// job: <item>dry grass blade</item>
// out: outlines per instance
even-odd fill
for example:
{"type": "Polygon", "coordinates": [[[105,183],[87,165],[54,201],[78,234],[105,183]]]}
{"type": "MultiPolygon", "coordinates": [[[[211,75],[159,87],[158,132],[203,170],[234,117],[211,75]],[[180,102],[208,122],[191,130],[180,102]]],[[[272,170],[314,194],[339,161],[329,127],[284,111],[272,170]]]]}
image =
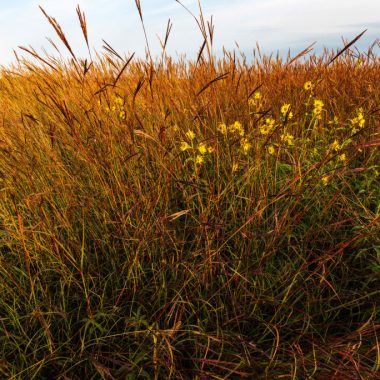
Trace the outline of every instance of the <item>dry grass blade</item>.
{"type": "Polygon", "coordinates": [[[203,30],[201,24],[195,15],[180,1],[178,0],[174,0],[183,7],[194,19],[198,25],[198,26],[201,31],[203,35],[204,39],[207,39],[206,35],[205,35],[203,30]]]}
{"type": "Polygon", "coordinates": [[[39,7],[40,9],[47,19],[54,29],[60,39],[65,46],[68,50],[75,61],[77,63],[77,59],[66,37],[56,19],[48,15],[45,11],[40,5],[39,7]]]}
{"type": "Polygon", "coordinates": [[[20,58],[15,50],[13,48],[13,53],[15,56],[17,62],[20,62],[20,58]]]}
{"type": "Polygon", "coordinates": [[[172,28],[173,24],[169,18],[167,25],[165,35],[164,42],[163,42],[160,40],[161,49],[162,48],[164,52],[165,51],[167,44],[172,28]]]}
{"type": "Polygon", "coordinates": [[[149,42],[145,26],[143,18],[143,15],[140,0],[135,0],[135,2],[139,15],[143,30],[146,43],[146,46],[150,60],[151,65],[153,62],[150,49],[149,42]]]}
{"type": "Polygon", "coordinates": [[[357,36],[350,42],[344,46],[344,48],[339,51],[327,64],[326,66],[330,65],[333,62],[348,49],[356,42],[362,37],[367,30],[366,28],[363,32],[362,32],[357,36]]]}
{"type": "Polygon", "coordinates": [[[222,80],[226,79],[229,75],[231,73],[227,72],[223,74],[222,74],[215,78],[210,81],[197,92],[196,96],[198,96],[203,92],[210,86],[216,82],[222,80]]]}
{"type": "Polygon", "coordinates": [[[171,221],[173,221],[184,215],[189,214],[187,213],[191,212],[191,209],[187,209],[185,210],[184,210],[174,213],[167,217],[171,221]]]}
{"type": "Polygon", "coordinates": [[[368,113],[372,115],[379,112],[380,110],[380,108],[377,108],[376,106],[376,108],[369,111],[370,112],[368,113]]]}
{"type": "Polygon", "coordinates": [[[372,147],[376,147],[380,146],[380,139],[374,139],[376,140],[369,141],[359,144],[354,147],[356,149],[367,148],[372,147]]]}
{"type": "Polygon", "coordinates": [[[202,55],[205,48],[207,44],[207,40],[205,39],[203,42],[202,46],[201,47],[197,56],[197,66],[203,58],[202,55]]]}
{"type": "Polygon", "coordinates": [[[213,18],[212,15],[210,21],[207,21],[207,23],[209,35],[211,45],[213,44],[214,34],[214,29],[213,18]]]}
{"type": "Polygon", "coordinates": [[[121,76],[132,60],[135,54],[134,52],[123,66],[119,73],[118,74],[113,84],[114,88],[115,87],[121,76]]]}
{"type": "Polygon", "coordinates": [[[133,94],[133,103],[135,103],[137,95],[143,86],[145,82],[145,80],[143,77],[139,79],[133,94]]]}
{"type": "Polygon", "coordinates": [[[248,100],[250,98],[252,98],[250,97],[264,85],[262,83],[257,86],[248,94],[247,99],[248,100]]]}
{"type": "Polygon", "coordinates": [[[52,39],[51,38],[47,38],[48,41],[59,54],[61,54],[59,49],[52,39]]]}
{"type": "Polygon", "coordinates": [[[140,0],[135,0],[135,3],[140,17],[141,21],[143,21],[143,17],[141,5],[140,0]]]}
{"type": "Polygon", "coordinates": [[[81,12],[79,4],[76,9],[77,14],[79,19],[80,24],[85,40],[88,50],[89,54],[91,55],[88,38],[87,25],[85,16],[84,12],[81,12]]]}
{"type": "Polygon", "coordinates": [[[103,45],[103,48],[110,53],[115,56],[122,61],[124,61],[125,60],[121,57],[122,56],[118,54],[115,49],[114,50],[110,44],[109,44],[104,40],[102,40],[105,45],[103,45]]]}
{"type": "Polygon", "coordinates": [[[314,42],[308,46],[308,47],[303,50],[288,62],[287,63],[286,65],[288,66],[290,65],[297,60],[303,56],[307,54],[312,51],[314,46],[317,43],[315,42],[314,42]]]}
{"type": "Polygon", "coordinates": [[[143,131],[139,130],[138,131],[137,129],[133,131],[135,135],[143,137],[147,139],[156,142],[154,143],[159,143],[159,141],[154,138],[150,135],[143,131]]]}
{"type": "Polygon", "coordinates": [[[25,47],[21,46],[18,46],[18,48],[28,53],[45,64],[53,70],[56,71],[58,70],[50,63],[39,55],[35,50],[31,48],[29,49],[25,47]]]}
{"type": "Polygon", "coordinates": [[[97,95],[105,91],[106,91],[107,88],[112,87],[113,87],[113,85],[108,83],[105,84],[99,88],[100,89],[95,92],[94,91],[94,95],[97,95]]]}
{"type": "MultiPolygon", "coordinates": [[[[136,111],[136,98],[138,94],[142,88],[145,82],[145,80],[142,76],[138,81],[138,82],[134,91],[132,101],[132,108],[134,115],[135,118],[139,125],[142,130],[144,130],[144,127],[140,117],[138,115],[136,111]]],[[[131,134],[134,138],[134,134],[132,132],[131,134]]]]}
{"type": "Polygon", "coordinates": [[[92,66],[93,66],[93,62],[90,62],[90,64],[86,58],[82,63],[83,65],[83,75],[87,75],[87,74],[92,66]]]}

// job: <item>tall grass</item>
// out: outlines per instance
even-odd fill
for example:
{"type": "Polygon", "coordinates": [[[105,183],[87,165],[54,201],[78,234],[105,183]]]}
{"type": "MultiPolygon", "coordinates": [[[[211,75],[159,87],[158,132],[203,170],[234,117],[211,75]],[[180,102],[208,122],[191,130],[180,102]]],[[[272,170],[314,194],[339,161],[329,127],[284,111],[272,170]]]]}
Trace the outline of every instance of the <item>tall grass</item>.
{"type": "MultiPolygon", "coordinates": [[[[205,41],[197,61],[174,59],[163,53],[159,60],[123,57],[106,44],[104,54],[86,62],[76,57],[57,22],[45,14],[72,55],[71,60],[40,55],[29,47],[30,59],[19,58],[12,67],[2,68],[0,83],[0,295],[0,377],[14,379],[225,379],[229,378],[270,379],[366,379],[378,377],[380,365],[379,329],[380,325],[379,143],[380,75],[379,59],[372,51],[358,56],[352,46],[337,54],[333,51],[303,59],[306,51],[294,60],[262,56],[257,49],[253,60],[227,52],[220,59],[212,55],[212,23],[197,19],[205,41]]],[[[88,45],[86,20],[78,7],[78,15],[88,45]]]]}

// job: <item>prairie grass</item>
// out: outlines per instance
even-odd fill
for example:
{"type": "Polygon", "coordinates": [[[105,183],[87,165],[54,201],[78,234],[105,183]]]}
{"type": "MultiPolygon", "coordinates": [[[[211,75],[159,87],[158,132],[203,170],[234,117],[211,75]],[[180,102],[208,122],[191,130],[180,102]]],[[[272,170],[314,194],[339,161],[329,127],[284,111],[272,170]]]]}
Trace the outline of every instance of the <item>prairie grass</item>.
{"type": "MultiPolygon", "coordinates": [[[[106,44],[104,54],[85,61],[76,57],[57,22],[46,15],[73,58],[42,56],[29,47],[30,59],[19,58],[15,64],[1,70],[0,94],[0,378],[12,379],[360,379],[377,378],[380,367],[380,308],[379,159],[380,61],[372,50],[358,56],[352,46],[339,53],[327,50],[322,56],[300,54],[295,60],[264,56],[257,50],[252,61],[227,51],[220,59],[212,54],[212,30],[200,17],[199,24],[206,41],[197,61],[170,58],[164,51],[160,59],[123,57],[106,44]]],[[[87,44],[86,21],[78,7],[78,13],[87,44]]]]}

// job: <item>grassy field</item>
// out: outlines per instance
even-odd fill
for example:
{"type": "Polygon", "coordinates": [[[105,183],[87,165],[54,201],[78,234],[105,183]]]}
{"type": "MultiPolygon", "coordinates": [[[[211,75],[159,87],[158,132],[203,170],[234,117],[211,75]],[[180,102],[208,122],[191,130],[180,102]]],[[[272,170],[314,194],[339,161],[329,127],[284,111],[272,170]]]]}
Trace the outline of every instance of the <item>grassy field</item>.
{"type": "MultiPolygon", "coordinates": [[[[212,32],[201,17],[198,21],[206,42],[197,60],[173,59],[163,53],[162,58],[144,60],[121,56],[106,44],[104,54],[86,62],[74,56],[70,59],[41,56],[29,47],[30,59],[19,59],[12,67],[2,68],[0,77],[0,378],[5,379],[324,379],[373,379],[380,375],[380,177],[380,85],[380,60],[372,51],[360,54],[351,46],[339,54],[328,50],[321,56],[300,54],[295,60],[264,56],[257,49],[252,61],[230,52],[217,59],[212,53],[212,32]]],[[[55,21],[49,18],[64,45],[71,48],[55,21]]],[[[87,41],[85,20],[79,12],[84,35],[87,41]]]]}

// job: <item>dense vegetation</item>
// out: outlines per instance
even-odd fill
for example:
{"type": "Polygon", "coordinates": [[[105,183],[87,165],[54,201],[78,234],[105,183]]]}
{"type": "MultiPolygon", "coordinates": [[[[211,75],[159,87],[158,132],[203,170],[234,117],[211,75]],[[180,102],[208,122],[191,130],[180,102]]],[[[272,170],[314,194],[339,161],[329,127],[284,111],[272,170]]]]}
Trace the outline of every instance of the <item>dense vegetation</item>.
{"type": "MultiPolygon", "coordinates": [[[[293,61],[261,56],[258,50],[252,61],[228,52],[219,60],[211,54],[212,27],[208,34],[201,16],[206,45],[196,61],[172,59],[164,54],[157,60],[122,57],[107,44],[104,55],[88,62],[78,59],[72,51],[72,60],[39,55],[29,48],[31,60],[19,58],[13,67],[1,69],[0,87],[0,377],[16,379],[225,379],[229,378],[270,379],[367,379],[376,377],[380,367],[380,308],[379,159],[380,59],[370,51],[359,55],[352,46],[337,56],[334,51],[305,59],[306,51],[293,61]]],[[[64,44],[69,44],[53,19],[49,18],[64,44]]],[[[81,23],[87,41],[85,22],[81,14],[81,23]]]]}

